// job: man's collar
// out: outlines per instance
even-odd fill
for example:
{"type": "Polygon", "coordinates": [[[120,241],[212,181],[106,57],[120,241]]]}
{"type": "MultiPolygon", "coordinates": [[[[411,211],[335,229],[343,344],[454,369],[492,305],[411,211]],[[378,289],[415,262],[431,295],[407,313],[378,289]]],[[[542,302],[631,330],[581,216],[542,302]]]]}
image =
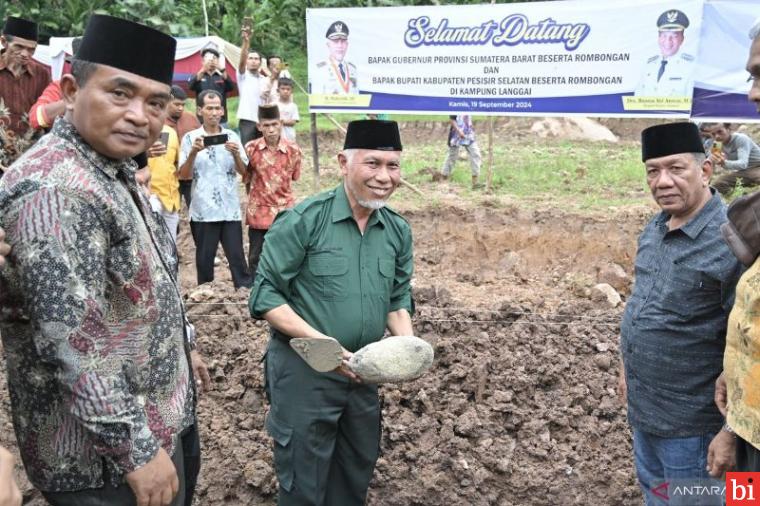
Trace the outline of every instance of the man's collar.
{"type": "MultiPolygon", "coordinates": [[[[283,136],[280,134],[280,138],[276,147],[276,151],[277,150],[283,153],[287,153],[287,145],[283,136]]],[[[256,140],[261,141],[257,148],[257,149],[262,150],[269,148],[264,137],[262,137],[256,140]]]]}
{"type": "Polygon", "coordinates": [[[66,118],[60,117],[56,119],[52,129],[53,134],[73,144],[80,153],[91,163],[99,169],[111,179],[116,179],[119,172],[123,172],[127,174],[134,172],[134,163],[131,159],[117,160],[111,159],[97,152],[83,139],[74,126],[66,118]]]}
{"type": "MultiPolygon", "coordinates": [[[[345,188],[345,184],[343,181],[335,190],[335,197],[333,206],[332,217],[333,223],[339,222],[349,218],[353,218],[353,214],[345,188]]],[[[376,223],[379,223],[385,226],[385,219],[381,210],[374,210],[370,216],[367,225],[368,228],[372,226],[376,223]]]]}
{"type": "MultiPolygon", "coordinates": [[[[711,220],[715,214],[721,209],[722,202],[720,197],[714,188],[710,188],[711,197],[693,218],[688,222],[678,228],[686,235],[694,241],[698,236],[711,220]]],[[[661,226],[667,227],[667,223],[671,216],[663,211],[658,217],[658,221],[661,226]]]]}

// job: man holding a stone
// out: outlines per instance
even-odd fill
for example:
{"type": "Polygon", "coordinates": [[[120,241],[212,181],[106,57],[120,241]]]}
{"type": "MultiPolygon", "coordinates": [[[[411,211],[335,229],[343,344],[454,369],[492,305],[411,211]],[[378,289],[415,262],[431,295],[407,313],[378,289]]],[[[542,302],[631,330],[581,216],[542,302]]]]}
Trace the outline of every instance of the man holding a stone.
{"type": "Polygon", "coordinates": [[[697,125],[685,122],[653,126],[642,131],[642,159],[645,165],[647,183],[661,211],[648,224],[640,236],[635,263],[635,284],[622,320],[620,347],[624,366],[621,370],[619,392],[628,409],[628,419],[632,428],[635,468],[647,504],[660,504],[656,490],[666,485],[671,505],[691,505],[699,498],[684,495],[708,478],[708,470],[714,476],[720,476],[733,465],[734,435],[723,428],[723,418],[713,402],[715,379],[721,374],[728,316],[734,300],[734,289],[743,269],[722,238],[719,228],[727,219],[726,208],[717,192],[709,186],[712,164],[706,157],[697,125]]]}
{"type": "Polygon", "coordinates": [[[279,505],[308,504],[363,505],[378,455],[380,431],[380,410],[376,385],[365,384],[346,364],[353,352],[382,338],[387,327],[392,335],[413,335],[411,316],[413,309],[410,283],[413,268],[412,237],[409,223],[385,204],[400,182],[400,156],[402,148],[396,122],[360,119],[349,124],[343,151],[337,157],[345,180],[337,188],[311,198],[279,214],[267,234],[249,304],[251,315],[268,321],[273,329],[265,360],[267,394],[272,406],[265,424],[274,441],[275,463],[280,486],[279,505]],[[343,347],[343,364],[328,373],[317,373],[289,345],[291,338],[325,338],[332,335],[343,347]]]}

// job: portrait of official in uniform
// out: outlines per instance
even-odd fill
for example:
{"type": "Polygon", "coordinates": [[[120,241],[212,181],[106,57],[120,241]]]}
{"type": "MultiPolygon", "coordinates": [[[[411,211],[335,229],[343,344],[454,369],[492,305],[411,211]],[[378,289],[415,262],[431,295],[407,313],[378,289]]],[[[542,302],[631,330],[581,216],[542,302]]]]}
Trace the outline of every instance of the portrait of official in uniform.
{"type": "Polygon", "coordinates": [[[317,63],[313,73],[310,77],[310,93],[315,94],[358,94],[356,66],[345,59],[348,48],[349,28],[343,21],[335,21],[328,28],[326,34],[326,43],[328,51],[328,58],[317,63]]]}
{"type": "Polygon", "coordinates": [[[635,96],[655,97],[672,96],[686,96],[691,97],[695,56],[681,51],[684,40],[684,33],[689,24],[689,18],[680,10],[672,9],[664,12],[657,18],[659,54],[649,57],[644,66],[644,71],[634,92],[635,96]]]}

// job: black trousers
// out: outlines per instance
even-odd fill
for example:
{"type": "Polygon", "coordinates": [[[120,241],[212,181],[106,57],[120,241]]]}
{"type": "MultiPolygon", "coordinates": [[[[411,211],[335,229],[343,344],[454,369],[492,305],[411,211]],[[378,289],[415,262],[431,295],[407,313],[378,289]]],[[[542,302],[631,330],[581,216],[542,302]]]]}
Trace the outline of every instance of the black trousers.
{"type": "Polygon", "coordinates": [[[262,136],[261,132],[258,130],[256,122],[251,121],[243,119],[239,119],[239,129],[241,142],[244,147],[247,142],[258,138],[262,136]]]}
{"type": "Polygon", "coordinates": [[[748,442],[737,436],[736,439],[736,471],[741,472],[760,472],[760,451],[748,442]]]}
{"type": "MultiPolygon", "coordinates": [[[[178,474],[179,484],[179,491],[171,506],[191,506],[201,462],[200,447],[197,425],[193,425],[184,432],[172,458],[174,464],[178,474]]],[[[51,506],[136,506],[136,499],[130,487],[125,483],[117,487],[111,485],[109,476],[104,472],[104,487],[97,489],[92,489],[70,492],[41,492],[51,506]]]]}
{"type": "Polygon", "coordinates": [[[186,205],[189,211],[192,194],[191,196],[192,190],[192,180],[179,180],[179,191],[182,199],[184,199],[186,205]]]}
{"type": "Polygon", "coordinates": [[[214,260],[219,243],[221,243],[228,262],[235,288],[248,287],[252,284],[245,260],[242,239],[242,226],[240,221],[199,222],[190,221],[191,230],[196,246],[196,259],[197,281],[199,285],[214,280],[214,260]]]}
{"type": "Polygon", "coordinates": [[[249,253],[248,257],[249,265],[249,270],[252,280],[255,279],[257,269],[267,230],[256,229],[248,227],[249,247],[249,253]]]}

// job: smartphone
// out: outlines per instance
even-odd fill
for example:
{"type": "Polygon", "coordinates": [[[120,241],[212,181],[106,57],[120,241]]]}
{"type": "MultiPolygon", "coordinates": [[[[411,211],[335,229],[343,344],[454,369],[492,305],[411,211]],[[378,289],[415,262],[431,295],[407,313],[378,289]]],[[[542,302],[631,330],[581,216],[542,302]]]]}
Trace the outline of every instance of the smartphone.
{"type": "Polygon", "coordinates": [[[253,25],[253,21],[252,17],[248,16],[243,17],[242,27],[243,29],[248,31],[250,33],[252,30],[253,25]]]}
{"type": "Polygon", "coordinates": [[[203,137],[204,146],[206,147],[214,145],[225,144],[228,140],[228,134],[220,134],[216,135],[212,135],[203,137]]]}
{"type": "Polygon", "coordinates": [[[161,132],[160,139],[159,137],[160,142],[165,146],[163,147],[168,147],[169,133],[170,132],[161,132]]]}

